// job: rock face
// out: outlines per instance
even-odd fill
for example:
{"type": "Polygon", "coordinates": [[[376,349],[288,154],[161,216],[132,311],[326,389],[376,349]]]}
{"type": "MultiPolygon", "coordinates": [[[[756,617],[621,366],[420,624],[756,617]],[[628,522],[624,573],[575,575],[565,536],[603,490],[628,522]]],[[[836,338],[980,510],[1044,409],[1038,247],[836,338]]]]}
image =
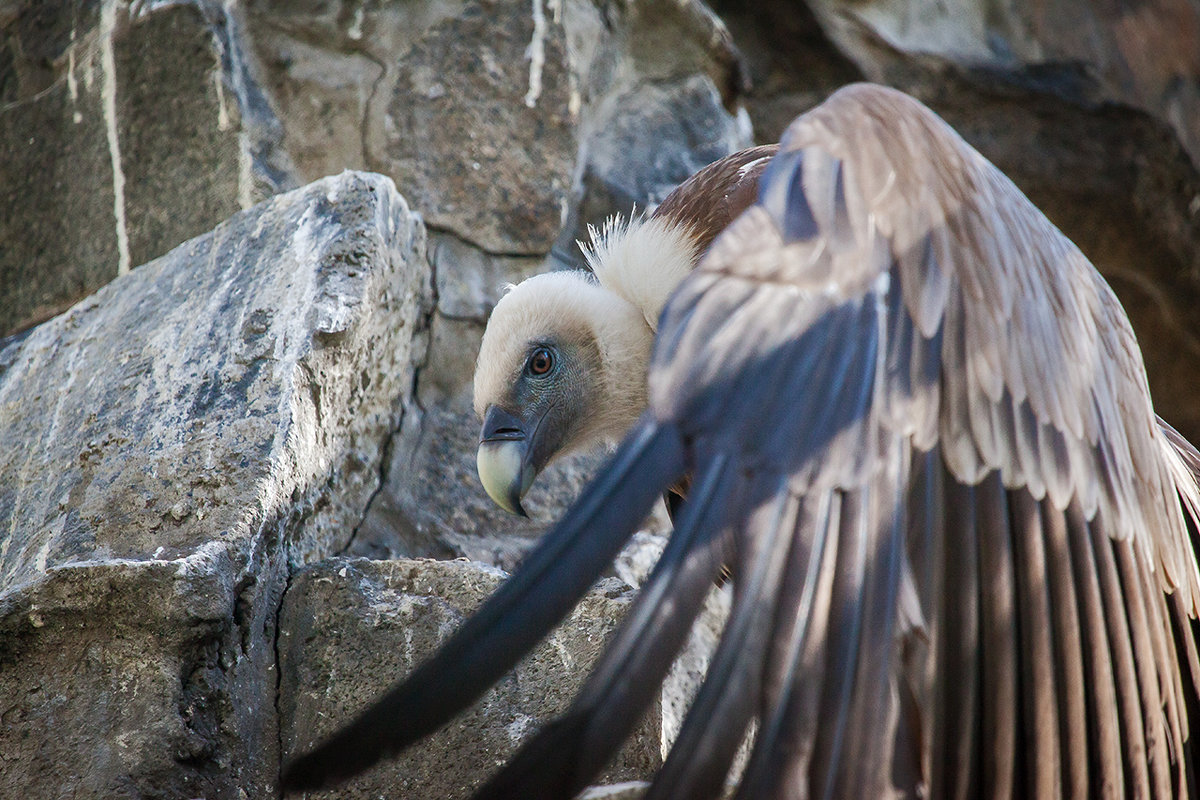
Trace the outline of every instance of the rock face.
{"type": "MultiPolygon", "coordinates": [[[[930,104],[1017,182],[1100,267],[1126,304],[1142,343],[1157,408],[1194,441],[1200,441],[1200,336],[1200,11],[1187,0],[1154,0],[1130,10],[1083,2],[939,3],[922,0],[715,0],[589,0],[370,2],[359,0],[0,0],[0,336],[0,409],[0,796],[274,798],[281,756],[309,744],[408,670],[484,596],[576,494],[605,454],[586,455],[546,471],[529,497],[532,522],[500,513],[477,486],[470,380],[485,320],[506,284],[549,268],[579,267],[578,239],[610,213],[649,208],[699,166],[752,142],[775,141],[789,121],[844,83],[865,78],[896,85],[930,104]]],[[[461,795],[572,693],[660,540],[641,534],[621,562],[555,638],[471,714],[423,748],[327,796],[346,797],[461,795]]],[[[722,615],[712,609],[638,738],[605,780],[637,779],[657,764],[703,667],[722,615]]],[[[594,796],[633,796],[637,789],[602,787],[594,796]]]]}
{"type": "Polygon", "coordinates": [[[532,16],[522,4],[466,2],[457,16],[432,25],[398,64],[387,116],[391,122],[381,154],[385,171],[411,190],[415,204],[426,210],[430,223],[476,243],[486,251],[500,253],[544,253],[557,235],[570,186],[577,146],[570,108],[569,68],[564,28],[545,15],[532,16]]]}
{"type": "Polygon", "coordinates": [[[401,421],[415,363],[422,358],[430,292],[422,226],[387,178],[348,172],[258,206],[132,273],[0,350],[0,430],[5,439],[0,465],[0,655],[2,783],[4,795],[118,797],[267,796],[277,777],[274,627],[290,564],[332,553],[346,544],[378,485],[383,444],[401,421]]]}
{"type": "Polygon", "coordinates": [[[17,0],[0,9],[0,209],[0,330],[2,336],[51,316],[125,272],[206,231],[236,211],[278,191],[295,186],[285,155],[272,147],[278,122],[249,74],[235,12],[218,2],[129,4],[118,0],[84,0],[70,3],[17,0]]]}
{"type": "Polygon", "coordinates": [[[1200,14],[1188,0],[1153,0],[1135,10],[1077,0],[1054,3],[1038,0],[999,6],[971,3],[944,4],[930,0],[868,0],[847,12],[846,4],[835,0],[814,0],[809,4],[832,40],[873,78],[919,56],[993,74],[1002,82],[1018,82],[1078,102],[1113,102],[1145,111],[1167,123],[1195,162],[1200,158],[1200,14]]]}
{"type": "MultiPolygon", "coordinates": [[[[298,572],[288,592],[280,617],[280,734],[285,757],[307,750],[374,699],[380,690],[409,672],[447,637],[502,581],[504,572],[464,561],[378,561],[333,559],[298,572]]],[[[462,716],[425,742],[340,787],[335,796],[346,799],[390,796],[421,800],[464,797],[513,752],[527,733],[568,706],[607,637],[628,606],[631,590],[627,584],[611,578],[587,596],[554,634],[462,716]]],[[[662,717],[656,708],[642,722],[603,777],[601,782],[619,782],[643,777],[662,763],[662,717]]]]}
{"type": "MultiPolygon", "coordinates": [[[[434,229],[447,231],[490,254],[545,256],[568,219],[578,216],[591,151],[607,146],[614,124],[645,115],[633,100],[637,93],[651,88],[676,102],[671,119],[660,114],[659,129],[639,145],[646,157],[625,159],[618,169],[644,163],[657,192],[670,187],[713,158],[747,143],[750,130],[721,104],[732,100],[739,73],[732,42],[720,21],[699,1],[656,0],[634,5],[564,0],[521,5],[490,0],[440,0],[419,4],[302,3],[256,0],[247,4],[249,38],[280,112],[284,143],[304,178],[313,179],[336,167],[364,167],[393,176],[434,229]],[[717,98],[691,106],[698,92],[717,98]]],[[[599,209],[593,222],[635,201],[641,205],[661,199],[640,186],[638,193],[599,209]]]]}
{"type": "MultiPolygon", "coordinates": [[[[291,581],[279,617],[279,691],[280,741],[285,759],[309,749],[419,664],[502,582],[505,572],[469,561],[331,559],[299,570],[291,581]]],[[[555,632],[458,719],[423,742],[326,794],[345,800],[393,796],[413,800],[464,798],[515,751],[525,735],[567,708],[633,598],[632,585],[639,585],[662,550],[663,539],[639,533],[618,561],[622,578],[603,579],[580,603],[555,632]]],[[[697,626],[667,678],[659,698],[586,796],[615,797],[660,767],[705,670],[728,611],[729,591],[713,590],[697,626]]]]}
{"type": "Polygon", "coordinates": [[[365,505],[380,456],[377,438],[397,425],[395,405],[411,381],[414,336],[429,293],[422,227],[386,178],[348,173],[255,208],[120,280],[0,350],[0,395],[5,441],[0,470],[16,479],[4,483],[0,512],[8,526],[27,526],[37,533],[0,548],[0,578],[8,585],[21,583],[58,565],[99,556],[130,559],[177,557],[220,534],[221,543],[237,541],[256,527],[246,511],[257,508],[262,519],[293,491],[310,492],[332,474],[357,488],[348,495],[341,486],[305,524],[321,529],[313,549],[333,550],[346,542],[345,526],[365,505]],[[54,474],[31,473],[35,455],[61,466],[54,474]],[[35,452],[24,438],[30,430],[42,431],[35,452]]]}

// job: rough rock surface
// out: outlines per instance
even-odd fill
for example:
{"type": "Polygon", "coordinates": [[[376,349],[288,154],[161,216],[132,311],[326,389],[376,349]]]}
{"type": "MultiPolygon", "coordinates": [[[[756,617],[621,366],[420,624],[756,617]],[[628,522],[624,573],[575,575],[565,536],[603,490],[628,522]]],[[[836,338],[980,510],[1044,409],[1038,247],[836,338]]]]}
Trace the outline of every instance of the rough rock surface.
{"type": "Polygon", "coordinates": [[[0,628],[0,796],[255,798],[272,794],[277,775],[274,636],[277,610],[291,564],[326,555],[346,544],[378,485],[385,440],[400,423],[415,364],[423,356],[425,316],[430,297],[423,228],[386,177],[347,173],[264,203],[120,279],[57,318],[0,348],[0,628]]]}
{"type": "Polygon", "coordinates": [[[566,208],[577,145],[569,105],[568,69],[564,29],[551,18],[531,16],[525,4],[478,2],[468,0],[459,15],[432,26],[399,64],[388,110],[389,126],[383,149],[384,170],[405,187],[433,224],[476,242],[485,251],[500,253],[545,253],[557,234],[566,208]]]}
{"type": "Polygon", "coordinates": [[[1134,7],[1075,0],[1037,0],[999,5],[973,2],[945,3],[938,0],[872,0],[850,4],[836,0],[811,0],[810,5],[831,38],[873,78],[886,76],[902,62],[941,61],[987,75],[1004,84],[1018,79],[1027,89],[1054,94],[1069,102],[1114,103],[1140,109],[1167,123],[1194,161],[1200,161],[1200,10],[1190,0],[1152,0],[1134,7]]]}
{"type": "Polygon", "coordinates": [[[294,184],[285,155],[272,146],[278,124],[248,73],[235,11],[217,2],[134,4],[117,0],[86,0],[68,3],[19,0],[0,7],[0,210],[0,336],[50,317],[125,272],[206,231],[236,211],[294,184]]]}
{"type": "MultiPolygon", "coordinates": [[[[464,561],[385,561],[333,559],[300,571],[290,586],[280,616],[280,714],[282,747],[286,757],[312,746],[341,722],[353,715],[432,652],[504,579],[501,571],[464,561]]],[[[421,744],[329,793],[344,800],[390,796],[416,800],[464,797],[513,752],[525,736],[566,708],[631,599],[630,586],[611,578],[588,594],[563,625],[462,716],[421,744]]],[[[642,778],[662,762],[663,713],[656,707],[649,713],[600,779],[601,784],[642,778]]]]}
{"type": "MultiPolygon", "coordinates": [[[[728,112],[740,81],[739,63],[724,25],[697,0],[653,0],[636,4],[558,0],[525,5],[482,0],[439,0],[423,4],[297,3],[280,0],[251,0],[247,13],[250,37],[283,124],[284,142],[302,176],[311,179],[341,167],[364,167],[393,176],[433,228],[448,231],[488,253],[546,255],[568,218],[577,218],[589,152],[627,112],[637,119],[643,114],[631,101],[647,87],[675,97],[674,118],[660,120],[658,135],[641,143],[644,157],[627,159],[620,168],[639,162],[656,172],[657,189],[677,183],[697,167],[747,141],[749,131],[728,112]],[[697,81],[718,98],[716,115],[707,99],[692,109],[697,81]],[[696,128],[710,129],[697,142],[696,128]]],[[[652,198],[639,194],[597,209],[598,219],[635,201],[644,207],[652,198]]]]}

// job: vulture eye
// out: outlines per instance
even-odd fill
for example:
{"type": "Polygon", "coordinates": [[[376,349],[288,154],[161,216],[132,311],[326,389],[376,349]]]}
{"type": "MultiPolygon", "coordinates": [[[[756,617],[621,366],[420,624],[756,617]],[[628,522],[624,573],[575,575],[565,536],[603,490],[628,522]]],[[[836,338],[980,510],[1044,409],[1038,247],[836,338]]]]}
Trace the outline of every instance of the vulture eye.
{"type": "Polygon", "coordinates": [[[527,362],[527,369],[529,373],[535,376],[543,376],[550,372],[554,365],[554,357],[552,351],[548,348],[543,346],[536,349],[531,353],[527,362]]]}

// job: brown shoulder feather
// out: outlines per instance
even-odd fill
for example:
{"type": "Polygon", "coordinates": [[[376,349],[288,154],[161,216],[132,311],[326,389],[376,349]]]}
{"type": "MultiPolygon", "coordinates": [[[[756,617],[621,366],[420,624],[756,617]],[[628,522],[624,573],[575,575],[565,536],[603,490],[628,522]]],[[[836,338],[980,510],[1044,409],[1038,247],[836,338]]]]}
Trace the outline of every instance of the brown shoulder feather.
{"type": "Polygon", "coordinates": [[[719,233],[756,201],[759,179],[768,162],[778,152],[778,144],[752,147],[715,161],[689,178],[672,191],[653,214],[654,218],[665,219],[688,229],[695,238],[697,252],[703,253],[719,233]]]}

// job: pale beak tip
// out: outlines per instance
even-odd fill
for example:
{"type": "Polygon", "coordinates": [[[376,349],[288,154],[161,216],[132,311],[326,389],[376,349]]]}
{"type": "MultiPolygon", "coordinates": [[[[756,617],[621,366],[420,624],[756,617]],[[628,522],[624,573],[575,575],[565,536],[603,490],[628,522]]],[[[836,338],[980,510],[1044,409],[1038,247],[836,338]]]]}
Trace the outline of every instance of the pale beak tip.
{"type": "Polygon", "coordinates": [[[492,500],[505,511],[526,518],[530,517],[520,502],[532,483],[534,474],[524,463],[524,442],[515,441],[481,442],[477,454],[477,471],[484,489],[492,500]]]}

